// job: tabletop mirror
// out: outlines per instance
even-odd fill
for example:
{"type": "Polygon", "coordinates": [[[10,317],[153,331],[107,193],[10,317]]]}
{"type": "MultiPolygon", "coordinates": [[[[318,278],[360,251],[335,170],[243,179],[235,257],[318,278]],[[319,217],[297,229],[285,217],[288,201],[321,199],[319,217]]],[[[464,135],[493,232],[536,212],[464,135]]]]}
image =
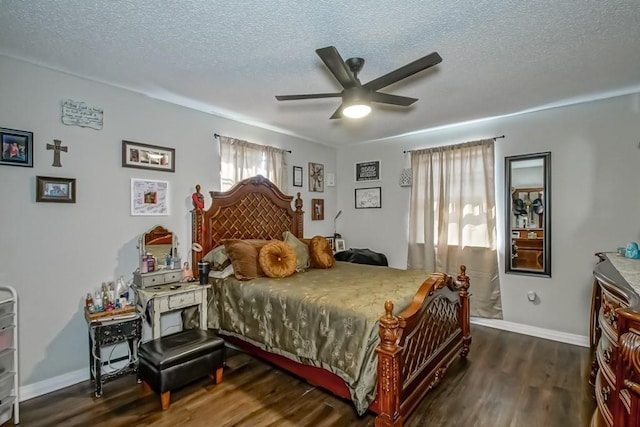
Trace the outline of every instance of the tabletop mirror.
{"type": "Polygon", "coordinates": [[[505,193],[506,199],[505,204],[506,208],[505,259],[506,273],[547,276],[551,278],[551,259],[550,246],[551,238],[550,215],[550,152],[525,155],[505,157],[505,170],[506,184],[505,193]]]}
{"type": "Polygon", "coordinates": [[[138,242],[139,256],[141,259],[143,255],[153,255],[157,260],[158,265],[166,265],[167,257],[171,258],[177,250],[177,246],[178,244],[176,235],[169,230],[159,225],[157,225],[141,235],[138,242]]]}

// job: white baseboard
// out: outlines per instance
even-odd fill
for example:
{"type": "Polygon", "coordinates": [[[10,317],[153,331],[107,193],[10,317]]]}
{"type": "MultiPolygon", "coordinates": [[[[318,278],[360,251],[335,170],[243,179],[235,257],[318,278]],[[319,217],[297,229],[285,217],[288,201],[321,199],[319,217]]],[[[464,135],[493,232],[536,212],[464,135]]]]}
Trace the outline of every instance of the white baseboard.
{"type": "Polygon", "coordinates": [[[589,348],[589,338],[586,336],[537,327],[517,323],[496,319],[491,319],[472,317],[470,321],[473,324],[484,326],[541,338],[589,348]]]}
{"type": "Polygon", "coordinates": [[[74,371],[45,380],[34,383],[21,386],[19,392],[19,401],[25,401],[66,387],[67,387],[90,379],[87,367],[79,370],[74,371]]]}

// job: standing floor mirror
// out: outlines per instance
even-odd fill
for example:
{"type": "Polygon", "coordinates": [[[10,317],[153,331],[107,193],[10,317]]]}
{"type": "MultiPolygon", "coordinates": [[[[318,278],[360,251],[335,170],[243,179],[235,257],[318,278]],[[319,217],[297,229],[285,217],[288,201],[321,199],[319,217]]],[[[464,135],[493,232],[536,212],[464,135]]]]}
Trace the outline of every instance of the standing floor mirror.
{"type": "Polygon", "coordinates": [[[506,181],[505,194],[506,198],[505,203],[506,208],[505,219],[506,226],[505,241],[505,265],[506,273],[544,276],[551,277],[551,254],[550,163],[550,152],[505,157],[505,173],[506,181]]]}

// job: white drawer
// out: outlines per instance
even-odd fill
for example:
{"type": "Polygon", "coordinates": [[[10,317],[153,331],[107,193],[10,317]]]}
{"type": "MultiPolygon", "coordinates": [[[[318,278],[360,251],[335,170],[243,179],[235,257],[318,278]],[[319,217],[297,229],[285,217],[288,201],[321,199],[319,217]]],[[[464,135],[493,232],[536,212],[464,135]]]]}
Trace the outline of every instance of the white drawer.
{"type": "Polygon", "coordinates": [[[171,283],[180,282],[182,274],[182,270],[162,270],[157,272],[147,273],[142,274],[138,272],[134,272],[134,284],[142,288],[156,286],[171,283]]]}
{"type": "Polygon", "coordinates": [[[162,312],[172,310],[174,310],[194,305],[201,303],[201,293],[196,291],[191,291],[187,292],[181,293],[175,295],[171,295],[163,298],[160,303],[160,309],[162,312]]]}
{"type": "Polygon", "coordinates": [[[0,375],[0,402],[5,401],[6,397],[10,395],[15,394],[14,390],[15,378],[15,372],[8,371],[0,375]]]}
{"type": "Polygon", "coordinates": [[[8,314],[0,315],[0,329],[4,329],[13,326],[14,322],[14,314],[12,313],[6,313],[8,314]]]}
{"type": "Polygon", "coordinates": [[[0,405],[0,424],[4,424],[6,422],[12,417],[13,413],[13,404],[15,400],[15,396],[11,396],[3,400],[0,405]]]}
{"type": "Polygon", "coordinates": [[[0,330],[0,351],[7,349],[12,348],[13,344],[13,340],[15,328],[15,324],[4,329],[0,330]]]}
{"type": "Polygon", "coordinates": [[[14,301],[8,301],[1,304],[0,305],[0,316],[14,312],[14,301]]]}
{"type": "Polygon", "coordinates": [[[179,282],[182,278],[182,271],[180,270],[175,270],[164,273],[164,277],[165,283],[170,283],[179,282]]]}
{"type": "Polygon", "coordinates": [[[14,371],[14,357],[15,349],[11,348],[0,351],[0,375],[6,372],[14,371]]]}

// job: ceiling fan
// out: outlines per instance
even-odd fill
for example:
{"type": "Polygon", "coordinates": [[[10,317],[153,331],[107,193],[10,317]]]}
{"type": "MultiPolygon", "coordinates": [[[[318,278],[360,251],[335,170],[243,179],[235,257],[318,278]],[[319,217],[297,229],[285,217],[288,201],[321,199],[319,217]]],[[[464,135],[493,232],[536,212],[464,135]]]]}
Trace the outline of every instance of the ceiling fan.
{"type": "Polygon", "coordinates": [[[275,98],[280,101],[338,97],[342,97],[342,103],[330,118],[337,119],[345,116],[351,118],[360,118],[366,116],[371,110],[371,102],[403,106],[409,106],[419,99],[377,92],[381,89],[435,65],[442,61],[441,55],[435,52],[416,60],[367,83],[362,85],[357,76],[366,61],[362,58],[350,58],[344,61],[334,46],[329,46],[315,50],[318,55],[344,89],[338,93],[327,93],[292,95],[279,95],[275,98]]]}

